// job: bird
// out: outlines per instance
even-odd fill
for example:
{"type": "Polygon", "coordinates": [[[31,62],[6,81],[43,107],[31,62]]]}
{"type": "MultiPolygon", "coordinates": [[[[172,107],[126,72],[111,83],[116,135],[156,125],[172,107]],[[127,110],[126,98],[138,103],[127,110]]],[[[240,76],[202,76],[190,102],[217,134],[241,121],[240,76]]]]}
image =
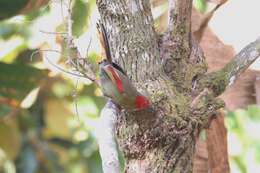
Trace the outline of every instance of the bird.
{"type": "Polygon", "coordinates": [[[112,61],[112,57],[111,55],[110,48],[108,40],[107,33],[104,26],[100,21],[97,25],[98,31],[99,29],[100,40],[101,44],[105,51],[106,57],[106,59],[102,60],[99,64],[99,73],[101,89],[103,93],[103,95],[111,99],[114,103],[118,105],[124,109],[133,110],[138,110],[145,109],[151,106],[148,98],[140,93],[132,83],[131,81],[124,70],[117,64],[112,61]]]}

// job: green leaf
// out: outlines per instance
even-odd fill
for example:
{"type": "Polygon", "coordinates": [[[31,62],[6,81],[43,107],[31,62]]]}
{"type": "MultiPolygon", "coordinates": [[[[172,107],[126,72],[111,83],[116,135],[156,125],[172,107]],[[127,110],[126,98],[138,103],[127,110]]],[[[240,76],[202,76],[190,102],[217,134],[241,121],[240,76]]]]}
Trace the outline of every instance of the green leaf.
{"type": "Polygon", "coordinates": [[[233,131],[239,128],[238,121],[237,123],[236,113],[234,112],[228,112],[226,117],[225,118],[226,124],[229,130],[233,131]]]}
{"type": "Polygon", "coordinates": [[[47,7],[46,4],[47,4],[49,0],[0,0],[0,20],[5,19],[21,14],[28,14],[28,19],[31,20],[39,16],[48,10],[48,8],[39,9],[44,6],[47,7]]]}
{"type": "Polygon", "coordinates": [[[8,115],[8,112],[9,114],[12,110],[12,107],[11,106],[2,104],[1,106],[0,104],[0,118],[4,117],[4,116],[8,115]]]}
{"type": "Polygon", "coordinates": [[[247,171],[245,163],[243,159],[245,159],[243,157],[239,157],[235,156],[237,157],[232,157],[232,159],[236,164],[242,173],[246,173],[247,172],[246,169],[247,171]]]}
{"type": "Polygon", "coordinates": [[[16,15],[20,12],[22,8],[26,6],[29,0],[0,0],[0,20],[5,19],[12,16],[16,15]]]}
{"type": "Polygon", "coordinates": [[[86,2],[82,0],[76,0],[73,7],[72,12],[72,17],[73,23],[72,27],[73,35],[78,36],[80,35],[86,30],[88,19],[90,12],[90,3],[86,2]]]}
{"type": "Polygon", "coordinates": [[[20,150],[21,146],[21,142],[22,136],[20,130],[19,132],[19,127],[17,122],[16,119],[12,119],[12,121],[1,121],[0,124],[0,149],[3,149],[8,159],[13,160],[16,158],[20,150]]]}
{"type": "Polygon", "coordinates": [[[91,173],[102,173],[102,169],[101,164],[98,163],[101,163],[101,159],[98,151],[97,151],[93,153],[90,158],[87,159],[88,167],[88,171],[91,173]]]}
{"type": "Polygon", "coordinates": [[[256,105],[252,105],[248,106],[248,109],[247,109],[249,116],[252,120],[259,121],[260,121],[260,108],[256,105]]]}
{"type": "Polygon", "coordinates": [[[98,117],[99,111],[97,106],[93,99],[90,97],[79,97],[77,100],[78,111],[79,115],[87,115],[87,117],[94,118],[98,117]]]}
{"type": "Polygon", "coordinates": [[[38,86],[39,86],[41,80],[47,76],[47,72],[42,70],[40,70],[31,66],[23,64],[8,64],[0,62],[0,97],[8,98],[10,99],[14,99],[20,101],[34,88],[38,86]]]}
{"type": "Polygon", "coordinates": [[[27,25],[23,24],[14,23],[8,22],[1,22],[0,25],[0,38],[2,38],[6,40],[10,38],[11,36],[15,35],[19,35],[25,38],[28,38],[29,34],[29,31],[27,25]]]}
{"type": "Polygon", "coordinates": [[[260,162],[260,143],[258,140],[255,144],[254,151],[255,149],[254,153],[255,151],[255,159],[259,164],[260,162]]]}
{"type": "Polygon", "coordinates": [[[202,13],[204,13],[205,12],[207,8],[207,4],[205,0],[195,0],[194,3],[194,5],[196,8],[197,9],[202,13]]]}

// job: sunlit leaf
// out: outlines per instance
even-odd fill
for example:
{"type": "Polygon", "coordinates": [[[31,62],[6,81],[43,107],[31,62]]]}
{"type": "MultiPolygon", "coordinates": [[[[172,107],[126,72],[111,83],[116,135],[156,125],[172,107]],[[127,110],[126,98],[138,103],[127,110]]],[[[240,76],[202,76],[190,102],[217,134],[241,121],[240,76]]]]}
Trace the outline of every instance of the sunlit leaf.
{"type": "Polygon", "coordinates": [[[79,115],[87,115],[89,117],[97,117],[99,112],[97,106],[94,101],[94,100],[89,97],[81,97],[77,99],[77,101],[78,111],[79,115]]]}
{"type": "Polygon", "coordinates": [[[236,117],[236,116],[235,112],[228,112],[225,119],[226,123],[226,125],[228,128],[228,129],[233,131],[234,130],[238,129],[239,127],[236,117]]]}
{"type": "Polygon", "coordinates": [[[71,96],[72,94],[73,89],[72,86],[67,83],[63,82],[57,82],[53,85],[52,90],[53,94],[54,93],[56,97],[61,98],[68,96],[71,96]]]}
{"type": "Polygon", "coordinates": [[[252,105],[248,106],[248,107],[247,111],[249,115],[252,119],[252,120],[259,121],[260,121],[260,110],[259,106],[255,105],[252,105]]]}
{"type": "Polygon", "coordinates": [[[77,130],[74,135],[74,140],[78,142],[85,141],[88,139],[89,135],[87,131],[85,130],[77,130]]]}
{"type": "Polygon", "coordinates": [[[29,31],[27,26],[28,24],[27,25],[19,23],[4,22],[0,22],[0,38],[7,39],[8,39],[12,36],[15,35],[19,35],[23,37],[28,37],[29,35],[29,31]]]}
{"type": "Polygon", "coordinates": [[[237,157],[232,157],[233,161],[235,162],[239,169],[240,169],[241,173],[246,173],[247,172],[246,169],[247,171],[246,167],[245,162],[244,162],[242,157],[241,157],[235,156],[237,157]]]}
{"type": "Polygon", "coordinates": [[[73,28],[72,26],[73,34],[73,35],[78,36],[80,35],[86,30],[89,16],[90,15],[91,7],[91,6],[93,2],[82,0],[76,0],[73,7],[72,12],[73,28]]]}
{"type": "Polygon", "coordinates": [[[205,12],[207,8],[207,4],[206,0],[195,0],[194,2],[194,6],[202,13],[204,13],[205,12]]]}
{"type": "Polygon", "coordinates": [[[16,59],[20,52],[21,52],[26,49],[26,47],[25,40],[23,38],[19,37],[13,37],[9,39],[2,44],[0,44],[0,60],[3,62],[7,63],[11,63],[16,59]]]}
{"type": "Polygon", "coordinates": [[[254,150],[255,148],[255,157],[256,161],[260,164],[260,141],[259,141],[257,142],[256,142],[255,146],[254,150]]]}
{"type": "Polygon", "coordinates": [[[35,102],[38,95],[39,91],[40,88],[38,87],[36,88],[35,88],[24,98],[26,99],[23,99],[20,106],[23,108],[27,108],[31,107],[34,102],[35,102]]]}
{"type": "Polygon", "coordinates": [[[16,173],[16,171],[15,167],[14,162],[8,159],[6,155],[5,151],[0,148],[0,172],[7,173],[16,173]]]}
{"type": "Polygon", "coordinates": [[[20,149],[21,142],[21,138],[19,130],[15,120],[14,119],[12,120],[7,122],[5,121],[0,122],[0,148],[4,150],[7,156],[7,158],[12,160],[15,159],[20,149]]]}
{"type": "Polygon", "coordinates": [[[45,106],[45,110],[46,114],[45,116],[46,126],[46,132],[45,130],[46,137],[50,138],[51,137],[58,136],[62,138],[68,139],[72,136],[71,135],[69,124],[69,121],[73,116],[68,107],[67,103],[60,100],[48,100],[45,106]]]}
{"type": "Polygon", "coordinates": [[[105,100],[103,96],[101,97],[102,96],[97,96],[95,91],[97,90],[97,86],[94,84],[90,84],[92,85],[85,85],[85,86],[81,92],[79,93],[78,94],[78,95],[83,96],[87,96],[87,97],[92,99],[96,106],[98,110],[101,110],[104,106],[106,102],[106,98],[105,100]]]}

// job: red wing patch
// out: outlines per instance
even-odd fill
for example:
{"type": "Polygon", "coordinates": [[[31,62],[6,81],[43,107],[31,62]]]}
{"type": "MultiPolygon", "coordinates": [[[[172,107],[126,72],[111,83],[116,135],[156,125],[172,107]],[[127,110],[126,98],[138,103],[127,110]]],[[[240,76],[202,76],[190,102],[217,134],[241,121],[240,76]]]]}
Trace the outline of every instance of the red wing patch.
{"type": "Polygon", "coordinates": [[[135,104],[137,109],[144,109],[149,107],[150,105],[149,100],[145,97],[141,95],[138,95],[135,100],[135,104]]]}

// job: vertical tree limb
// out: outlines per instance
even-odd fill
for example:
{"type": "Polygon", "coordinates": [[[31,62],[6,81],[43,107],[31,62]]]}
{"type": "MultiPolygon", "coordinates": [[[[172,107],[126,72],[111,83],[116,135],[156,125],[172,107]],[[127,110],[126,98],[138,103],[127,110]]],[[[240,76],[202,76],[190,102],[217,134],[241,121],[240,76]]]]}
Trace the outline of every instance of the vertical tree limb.
{"type": "Polygon", "coordinates": [[[182,38],[188,40],[190,39],[191,23],[191,14],[192,4],[192,0],[169,0],[169,4],[168,25],[168,32],[171,32],[172,34],[172,35],[176,36],[176,35],[181,37],[182,35],[182,38]]]}
{"type": "Polygon", "coordinates": [[[156,33],[153,24],[153,19],[151,11],[150,1],[148,0],[97,0],[97,5],[101,16],[101,20],[104,25],[106,30],[108,34],[108,39],[111,49],[111,53],[113,60],[122,66],[122,68],[126,71],[128,76],[135,82],[148,80],[153,75],[154,69],[158,68],[159,52],[158,42],[156,33]]]}
{"type": "Polygon", "coordinates": [[[108,101],[104,108],[102,109],[98,125],[97,132],[99,148],[100,155],[102,160],[102,164],[103,172],[106,173],[120,173],[120,166],[118,156],[117,146],[115,136],[115,127],[117,116],[117,115],[119,111],[115,104],[111,101],[108,101]]]}
{"type": "Polygon", "coordinates": [[[173,38],[177,44],[181,47],[187,52],[186,56],[188,56],[190,52],[191,46],[190,39],[191,41],[191,18],[192,4],[192,0],[169,0],[169,6],[168,23],[168,27],[167,31],[169,36],[173,38]]]}

